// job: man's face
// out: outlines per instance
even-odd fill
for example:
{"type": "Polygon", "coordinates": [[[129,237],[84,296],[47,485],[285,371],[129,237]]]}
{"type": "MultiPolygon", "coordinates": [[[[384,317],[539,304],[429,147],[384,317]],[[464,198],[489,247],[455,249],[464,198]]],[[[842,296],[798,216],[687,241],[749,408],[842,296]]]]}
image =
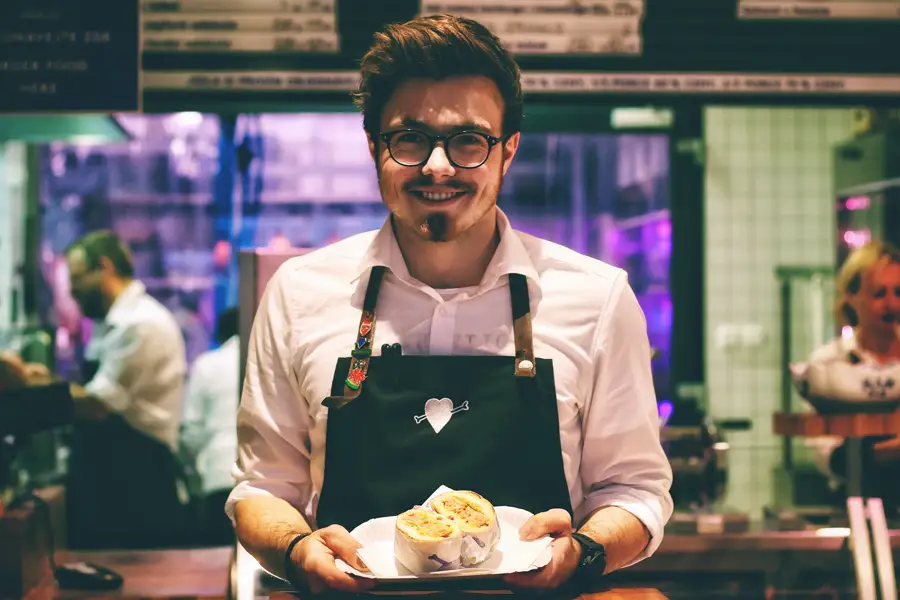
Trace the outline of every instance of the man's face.
{"type": "Polygon", "coordinates": [[[101,268],[90,270],[87,264],[86,257],[81,249],[77,248],[68,255],[68,265],[70,285],[70,292],[73,298],[78,305],[84,317],[94,320],[104,319],[107,310],[105,297],[102,291],[103,272],[101,268]]]}
{"type": "MultiPolygon", "coordinates": [[[[393,159],[383,138],[370,141],[370,148],[377,167],[381,193],[397,224],[424,239],[448,241],[458,238],[483,219],[494,218],[494,209],[504,176],[516,152],[519,137],[517,133],[491,147],[486,162],[473,168],[460,168],[478,163],[478,157],[490,143],[476,135],[457,136],[454,142],[438,141],[431,153],[422,155],[423,164],[419,166],[403,166],[393,159]],[[439,227],[423,228],[425,222],[438,223],[439,227]]],[[[394,134],[392,146],[396,158],[415,155],[413,149],[422,147],[423,134],[447,136],[462,132],[469,132],[503,139],[502,127],[504,104],[496,84],[486,77],[458,77],[439,81],[418,79],[407,81],[396,90],[384,109],[380,123],[382,135],[407,129],[411,132],[394,134]]],[[[417,160],[402,160],[409,165],[417,160]]]]}

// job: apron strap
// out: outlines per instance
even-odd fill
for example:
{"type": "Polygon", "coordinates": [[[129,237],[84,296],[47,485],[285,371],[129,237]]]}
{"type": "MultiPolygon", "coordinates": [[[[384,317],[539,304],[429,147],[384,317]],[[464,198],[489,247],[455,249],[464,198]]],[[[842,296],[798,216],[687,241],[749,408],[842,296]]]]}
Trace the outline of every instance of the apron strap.
{"type": "Polygon", "coordinates": [[[376,266],[371,269],[358,330],[357,338],[351,351],[351,361],[347,377],[344,383],[344,394],[340,396],[330,396],[323,401],[323,405],[329,408],[340,408],[358,397],[361,393],[363,382],[366,378],[372,351],[376,318],[375,309],[382,279],[386,270],[385,266],[376,266]]]}
{"type": "Polygon", "coordinates": [[[515,376],[520,377],[528,377],[532,378],[536,376],[536,363],[533,348],[533,337],[529,295],[527,285],[527,279],[524,275],[517,273],[510,273],[509,278],[515,346],[515,376]]]}
{"type": "MultiPolygon", "coordinates": [[[[356,341],[351,352],[351,361],[342,396],[329,396],[322,403],[328,408],[340,408],[357,398],[361,393],[363,383],[367,375],[373,344],[376,319],[375,310],[380,286],[387,267],[377,266],[372,269],[366,292],[356,341]]],[[[526,276],[511,272],[509,279],[515,346],[515,376],[533,378],[536,374],[536,364],[533,348],[533,338],[529,296],[526,276]]]]}

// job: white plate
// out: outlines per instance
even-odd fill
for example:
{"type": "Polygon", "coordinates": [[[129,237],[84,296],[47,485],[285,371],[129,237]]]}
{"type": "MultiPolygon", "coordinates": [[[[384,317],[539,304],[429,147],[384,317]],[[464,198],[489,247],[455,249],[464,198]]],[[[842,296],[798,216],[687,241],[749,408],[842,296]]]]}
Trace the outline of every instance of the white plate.
{"type": "Polygon", "coordinates": [[[529,541],[520,540],[518,530],[532,514],[527,511],[513,507],[497,506],[495,510],[500,523],[501,535],[498,545],[491,557],[483,563],[474,567],[417,575],[408,571],[394,558],[393,545],[396,517],[386,517],[369,520],[356,528],[350,533],[363,545],[357,552],[371,572],[367,573],[360,572],[338,559],[337,566],[345,572],[361,577],[372,578],[383,581],[419,580],[423,579],[436,580],[478,576],[483,577],[498,576],[516,572],[524,572],[538,569],[549,563],[552,553],[550,546],[552,539],[548,536],[529,541]]]}

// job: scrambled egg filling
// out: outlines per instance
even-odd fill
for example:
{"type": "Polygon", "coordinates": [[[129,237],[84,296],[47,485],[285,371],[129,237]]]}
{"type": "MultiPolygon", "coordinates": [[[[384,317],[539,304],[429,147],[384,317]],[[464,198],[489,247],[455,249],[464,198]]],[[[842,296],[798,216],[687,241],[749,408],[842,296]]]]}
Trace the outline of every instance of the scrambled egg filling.
{"type": "Polygon", "coordinates": [[[485,514],[480,506],[471,503],[462,498],[450,496],[442,500],[444,508],[455,515],[468,524],[474,527],[486,527],[490,522],[489,517],[485,514]]]}
{"type": "Polygon", "coordinates": [[[434,538],[447,538],[452,536],[454,532],[452,524],[434,514],[427,511],[422,510],[407,513],[402,516],[403,522],[425,537],[434,538]]]}

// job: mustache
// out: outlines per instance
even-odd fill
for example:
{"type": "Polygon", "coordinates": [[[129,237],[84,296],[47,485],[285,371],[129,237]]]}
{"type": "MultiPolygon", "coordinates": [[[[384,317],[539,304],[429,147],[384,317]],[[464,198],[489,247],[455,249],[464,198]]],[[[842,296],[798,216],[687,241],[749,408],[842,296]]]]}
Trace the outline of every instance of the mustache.
{"type": "Polygon", "coordinates": [[[411,181],[404,185],[405,191],[410,191],[415,188],[420,187],[440,186],[459,191],[471,191],[473,186],[457,181],[443,181],[437,184],[432,177],[424,177],[411,181]]]}

